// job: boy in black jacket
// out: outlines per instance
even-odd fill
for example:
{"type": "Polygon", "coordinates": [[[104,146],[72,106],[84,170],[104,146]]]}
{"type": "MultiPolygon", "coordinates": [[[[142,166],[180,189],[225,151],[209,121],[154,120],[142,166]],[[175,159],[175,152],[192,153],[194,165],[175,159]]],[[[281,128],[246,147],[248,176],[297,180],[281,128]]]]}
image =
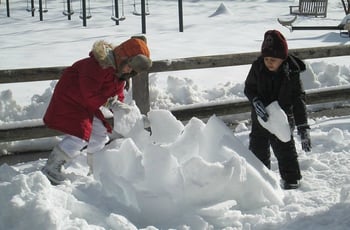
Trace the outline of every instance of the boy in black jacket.
{"type": "Polygon", "coordinates": [[[256,116],[258,116],[265,122],[270,118],[265,107],[276,100],[287,116],[292,133],[296,125],[302,144],[303,151],[311,151],[311,144],[309,132],[310,127],[307,123],[307,117],[305,101],[305,94],[300,77],[300,72],[305,70],[305,64],[298,58],[288,54],[288,46],[285,38],[278,30],[270,30],[265,33],[261,51],[261,55],[252,65],[245,82],[244,92],[252,105],[251,117],[252,121],[249,149],[270,169],[270,145],[278,161],[278,165],[281,178],[281,186],[285,189],[295,189],[299,187],[299,182],[301,175],[293,135],[290,141],[284,143],[266,129],[261,126],[256,116]]]}

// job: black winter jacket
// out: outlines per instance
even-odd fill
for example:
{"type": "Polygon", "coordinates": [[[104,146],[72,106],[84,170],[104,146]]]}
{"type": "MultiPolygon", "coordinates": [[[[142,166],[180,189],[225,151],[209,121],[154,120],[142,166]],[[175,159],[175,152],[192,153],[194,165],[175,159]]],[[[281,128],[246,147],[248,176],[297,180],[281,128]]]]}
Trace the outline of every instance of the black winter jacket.
{"type": "Polygon", "coordinates": [[[277,100],[280,106],[285,112],[289,118],[294,117],[295,123],[297,125],[307,124],[307,118],[305,100],[305,94],[302,83],[300,79],[300,73],[306,69],[304,62],[295,56],[289,55],[285,61],[282,64],[277,72],[272,72],[267,69],[264,63],[263,57],[259,57],[252,65],[245,82],[244,92],[250,102],[256,97],[260,99],[266,107],[272,102],[277,100]]]}

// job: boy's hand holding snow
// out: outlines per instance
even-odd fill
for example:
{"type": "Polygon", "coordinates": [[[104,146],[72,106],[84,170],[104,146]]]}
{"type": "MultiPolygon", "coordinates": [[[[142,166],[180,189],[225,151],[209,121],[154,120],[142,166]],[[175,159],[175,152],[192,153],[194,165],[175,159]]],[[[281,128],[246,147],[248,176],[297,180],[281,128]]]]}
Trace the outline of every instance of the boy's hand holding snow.
{"type": "Polygon", "coordinates": [[[306,152],[310,152],[311,150],[311,140],[309,131],[310,127],[307,125],[301,125],[297,127],[297,132],[300,137],[301,141],[302,149],[306,152]]]}
{"type": "Polygon", "coordinates": [[[262,100],[260,100],[256,97],[255,97],[252,102],[253,105],[257,115],[265,122],[267,122],[269,116],[265,108],[265,107],[261,101],[262,100]]]}

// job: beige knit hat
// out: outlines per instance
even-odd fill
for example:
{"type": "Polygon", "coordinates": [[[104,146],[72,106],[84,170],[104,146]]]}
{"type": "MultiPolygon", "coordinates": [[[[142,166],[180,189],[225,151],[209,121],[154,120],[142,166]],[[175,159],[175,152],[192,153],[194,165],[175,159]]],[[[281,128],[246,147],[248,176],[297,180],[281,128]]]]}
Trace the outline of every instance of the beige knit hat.
{"type": "Polygon", "coordinates": [[[152,63],[151,59],[146,56],[142,54],[139,54],[130,58],[129,59],[128,63],[131,68],[136,72],[139,73],[144,72],[150,69],[152,65],[152,63]]]}

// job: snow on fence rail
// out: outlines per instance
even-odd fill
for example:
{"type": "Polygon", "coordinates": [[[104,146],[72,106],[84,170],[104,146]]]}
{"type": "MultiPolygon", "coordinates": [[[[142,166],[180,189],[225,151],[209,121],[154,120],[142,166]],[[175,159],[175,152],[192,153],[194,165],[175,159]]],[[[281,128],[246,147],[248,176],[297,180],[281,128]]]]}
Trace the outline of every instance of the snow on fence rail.
{"type": "MultiPolygon", "coordinates": [[[[145,114],[150,110],[148,77],[148,73],[187,70],[206,68],[213,68],[242,65],[251,64],[260,54],[260,52],[245,53],[220,55],[193,57],[177,59],[154,61],[153,65],[149,72],[144,74],[144,76],[132,79],[133,91],[133,97],[141,112],[145,114]]],[[[249,111],[249,104],[247,100],[240,100],[232,102],[210,104],[195,106],[188,106],[181,109],[172,110],[172,113],[180,120],[188,120],[192,117],[204,118],[213,115],[222,116],[247,112],[249,111]]],[[[19,69],[4,70],[0,70],[0,83],[12,83],[36,81],[57,80],[60,76],[65,67],[51,67],[47,68],[19,69]]],[[[7,125],[0,128],[0,142],[6,142],[54,136],[60,135],[62,133],[46,128],[42,123],[33,126],[7,125]]],[[[319,47],[296,49],[290,49],[289,52],[303,59],[309,59],[342,56],[350,56],[350,45],[335,46],[319,47]]],[[[315,104],[346,100],[350,100],[350,87],[337,87],[324,90],[307,92],[307,104],[315,104]]]]}

